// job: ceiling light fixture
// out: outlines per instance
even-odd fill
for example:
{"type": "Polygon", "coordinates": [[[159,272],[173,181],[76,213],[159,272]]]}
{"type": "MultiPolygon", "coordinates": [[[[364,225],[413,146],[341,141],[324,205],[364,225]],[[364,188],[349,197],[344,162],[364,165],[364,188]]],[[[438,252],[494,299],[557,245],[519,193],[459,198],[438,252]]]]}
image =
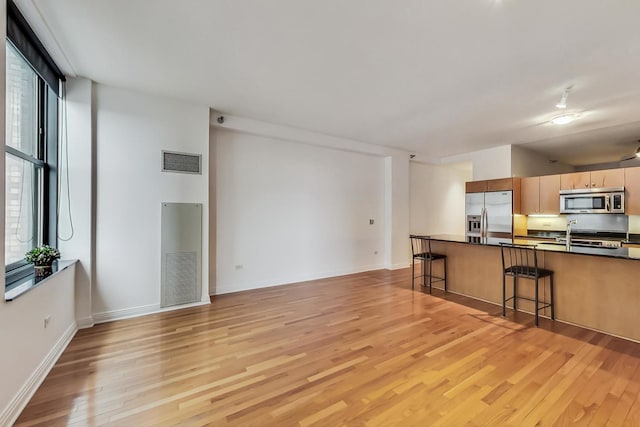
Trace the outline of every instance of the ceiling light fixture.
{"type": "Polygon", "coordinates": [[[569,92],[573,86],[569,86],[564,89],[562,94],[561,99],[556,105],[557,108],[561,109],[565,109],[567,106],[567,100],[569,92]]]}
{"type": "Polygon", "coordinates": [[[554,117],[551,120],[552,123],[557,125],[561,125],[568,124],[579,118],[579,115],[574,113],[568,113],[570,114],[565,114],[554,117]]]}

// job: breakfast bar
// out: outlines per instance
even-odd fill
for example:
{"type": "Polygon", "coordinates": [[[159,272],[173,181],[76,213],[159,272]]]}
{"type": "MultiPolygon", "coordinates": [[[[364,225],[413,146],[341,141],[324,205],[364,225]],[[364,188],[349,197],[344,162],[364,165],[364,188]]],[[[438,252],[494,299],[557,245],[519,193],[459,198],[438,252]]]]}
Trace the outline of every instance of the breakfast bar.
{"type": "MultiPolygon", "coordinates": [[[[640,299],[640,248],[627,247],[613,248],[599,248],[572,246],[567,250],[566,246],[554,242],[524,238],[488,238],[476,239],[459,235],[431,235],[433,251],[447,255],[448,262],[448,291],[502,305],[502,267],[500,243],[536,244],[540,267],[555,271],[555,320],[581,326],[613,335],[640,341],[640,327],[638,323],[638,303],[640,299]]],[[[524,300],[517,310],[533,313],[533,303],[524,300]]],[[[519,286],[519,292],[526,296],[533,295],[533,285],[519,286]]],[[[548,300],[549,287],[544,283],[540,286],[541,300],[548,300]]],[[[441,266],[434,266],[434,273],[439,275],[441,266]]],[[[550,313],[540,313],[544,316],[550,313]]]]}

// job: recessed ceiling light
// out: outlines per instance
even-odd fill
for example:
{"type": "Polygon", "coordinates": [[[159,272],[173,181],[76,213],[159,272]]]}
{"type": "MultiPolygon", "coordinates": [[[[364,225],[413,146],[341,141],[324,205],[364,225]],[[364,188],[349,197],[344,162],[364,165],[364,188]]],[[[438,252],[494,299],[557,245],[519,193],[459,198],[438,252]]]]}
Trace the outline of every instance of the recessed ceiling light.
{"type": "Polygon", "coordinates": [[[557,116],[551,119],[551,123],[558,125],[562,125],[570,123],[579,118],[579,115],[574,113],[569,113],[571,114],[565,114],[557,116]]]}

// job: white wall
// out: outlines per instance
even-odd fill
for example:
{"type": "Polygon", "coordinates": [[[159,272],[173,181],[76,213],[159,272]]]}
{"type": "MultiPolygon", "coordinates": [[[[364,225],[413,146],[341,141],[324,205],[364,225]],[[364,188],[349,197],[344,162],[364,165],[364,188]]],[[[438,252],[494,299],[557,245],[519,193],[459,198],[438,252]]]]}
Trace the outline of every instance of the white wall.
{"type": "Polygon", "coordinates": [[[524,177],[548,175],[573,172],[576,169],[572,166],[559,162],[550,163],[549,159],[531,150],[515,145],[511,146],[511,170],[512,176],[519,177],[524,177]]]}
{"type": "Polygon", "coordinates": [[[636,167],[640,166],[640,158],[635,157],[628,160],[613,162],[595,164],[575,166],[575,171],[587,171],[608,169],[612,169],[632,167],[636,167]]]}
{"type": "Polygon", "coordinates": [[[466,162],[472,162],[472,181],[512,177],[512,156],[511,145],[504,145],[496,147],[444,158],[441,163],[445,165],[466,162]]]}
{"type": "Polygon", "coordinates": [[[208,271],[208,168],[209,116],[208,107],[130,92],[96,83],[95,88],[96,139],[97,147],[96,242],[95,281],[92,293],[93,313],[96,321],[132,314],[138,314],[158,309],[160,301],[160,239],[162,202],[203,203],[203,255],[202,259],[203,301],[208,301],[207,283],[208,271]],[[168,173],[161,173],[161,152],[164,149],[203,155],[203,173],[199,175],[168,173]]]}
{"type": "Polygon", "coordinates": [[[465,234],[465,182],[472,180],[472,173],[470,168],[461,168],[453,166],[443,166],[412,162],[410,162],[410,230],[412,234],[465,234]]]}
{"type": "Polygon", "coordinates": [[[383,267],[384,228],[385,167],[383,157],[349,152],[254,135],[221,128],[215,128],[215,163],[217,203],[217,273],[215,293],[224,293],[349,273],[383,267]],[[374,225],[369,225],[369,219],[374,219],[374,225]]]}
{"type": "Polygon", "coordinates": [[[0,375],[2,379],[0,390],[0,426],[11,425],[11,421],[17,417],[57,359],[76,331],[74,308],[74,280],[75,268],[72,266],[11,302],[0,302],[0,340],[2,347],[0,354],[0,375]],[[49,325],[44,328],[44,320],[49,315],[51,319],[49,325]]]}
{"type": "Polygon", "coordinates": [[[409,205],[410,201],[409,190],[409,156],[405,153],[385,157],[385,220],[387,225],[385,231],[385,267],[391,269],[397,269],[407,267],[410,256],[407,243],[409,231],[409,205]]]}
{"type": "Polygon", "coordinates": [[[60,199],[60,210],[58,232],[60,239],[58,244],[64,259],[79,259],[76,269],[75,286],[75,308],[77,324],[81,327],[93,325],[91,297],[92,277],[92,249],[93,241],[92,208],[94,199],[92,194],[93,176],[93,147],[92,114],[92,81],[80,78],[68,78],[66,86],[68,132],[60,131],[68,137],[67,142],[63,141],[59,155],[60,164],[59,171],[61,176],[60,199]],[[67,172],[69,179],[69,188],[67,189],[67,172]]]}
{"type": "MultiPolygon", "coordinates": [[[[11,425],[56,359],[57,355],[66,345],[76,331],[74,308],[74,267],[70,267],[41,285],[11,302],[0,299],[0,342],[2,346],[0,353],[0,425],[5,426],[11,425]],[[44,328],[44,319],[49,315],[51,320],[48,326],[44,328]]],[[[0,99],[0,141],[4,153],[5,83],[5,43],[0,43],[0,99]]],[[[5,183],[4,161],[0,161],[0,238],[4,241],[4,221],[5,183]]],[[[0,33],[5,39],[6,2],[1,2],[0,7],[0,33]]],[[[4,275],[0,275],[0,286],[4,290],[5,282],[4,275]]],[[[4,245],[0,245],[0,258],[4,260],[4,245]]]]}

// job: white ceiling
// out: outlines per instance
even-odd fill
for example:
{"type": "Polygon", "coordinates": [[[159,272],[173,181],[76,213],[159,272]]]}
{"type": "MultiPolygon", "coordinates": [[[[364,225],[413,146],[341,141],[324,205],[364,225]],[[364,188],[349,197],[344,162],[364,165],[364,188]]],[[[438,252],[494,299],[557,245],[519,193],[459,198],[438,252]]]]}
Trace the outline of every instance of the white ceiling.
{"type": "Polygon", "coordinates": [[[564,147],[565,161],[576,164],[604,162],[623,157],[630,148],[615,150],[616,145],[633,145],[640,137],[640,25],[640,1],[565,0],[323,0],[224,1],[220,0],[20,0],[16,2],[34,26],[66,73],[86,77],[101,83],[203,103],[225,113],[411,151],[432,159],[500,145],[537,141],[530,147],[553,154],[559,144],[564,147]],[[583,119],[562,127],[547,123],[558,111],[554,107],[566,85],[574,85],[568,100],[568,110],[582,112],[583,119]],[[607,132],[599,132],[595,141],[563,136],[578,133],[586,138],[593,129],[616,129],[619,125],[626,129],[628,141],[610,140],[607,132]],[[611,148],[593,156],[570,156],[604,146],[611,148]]]}

